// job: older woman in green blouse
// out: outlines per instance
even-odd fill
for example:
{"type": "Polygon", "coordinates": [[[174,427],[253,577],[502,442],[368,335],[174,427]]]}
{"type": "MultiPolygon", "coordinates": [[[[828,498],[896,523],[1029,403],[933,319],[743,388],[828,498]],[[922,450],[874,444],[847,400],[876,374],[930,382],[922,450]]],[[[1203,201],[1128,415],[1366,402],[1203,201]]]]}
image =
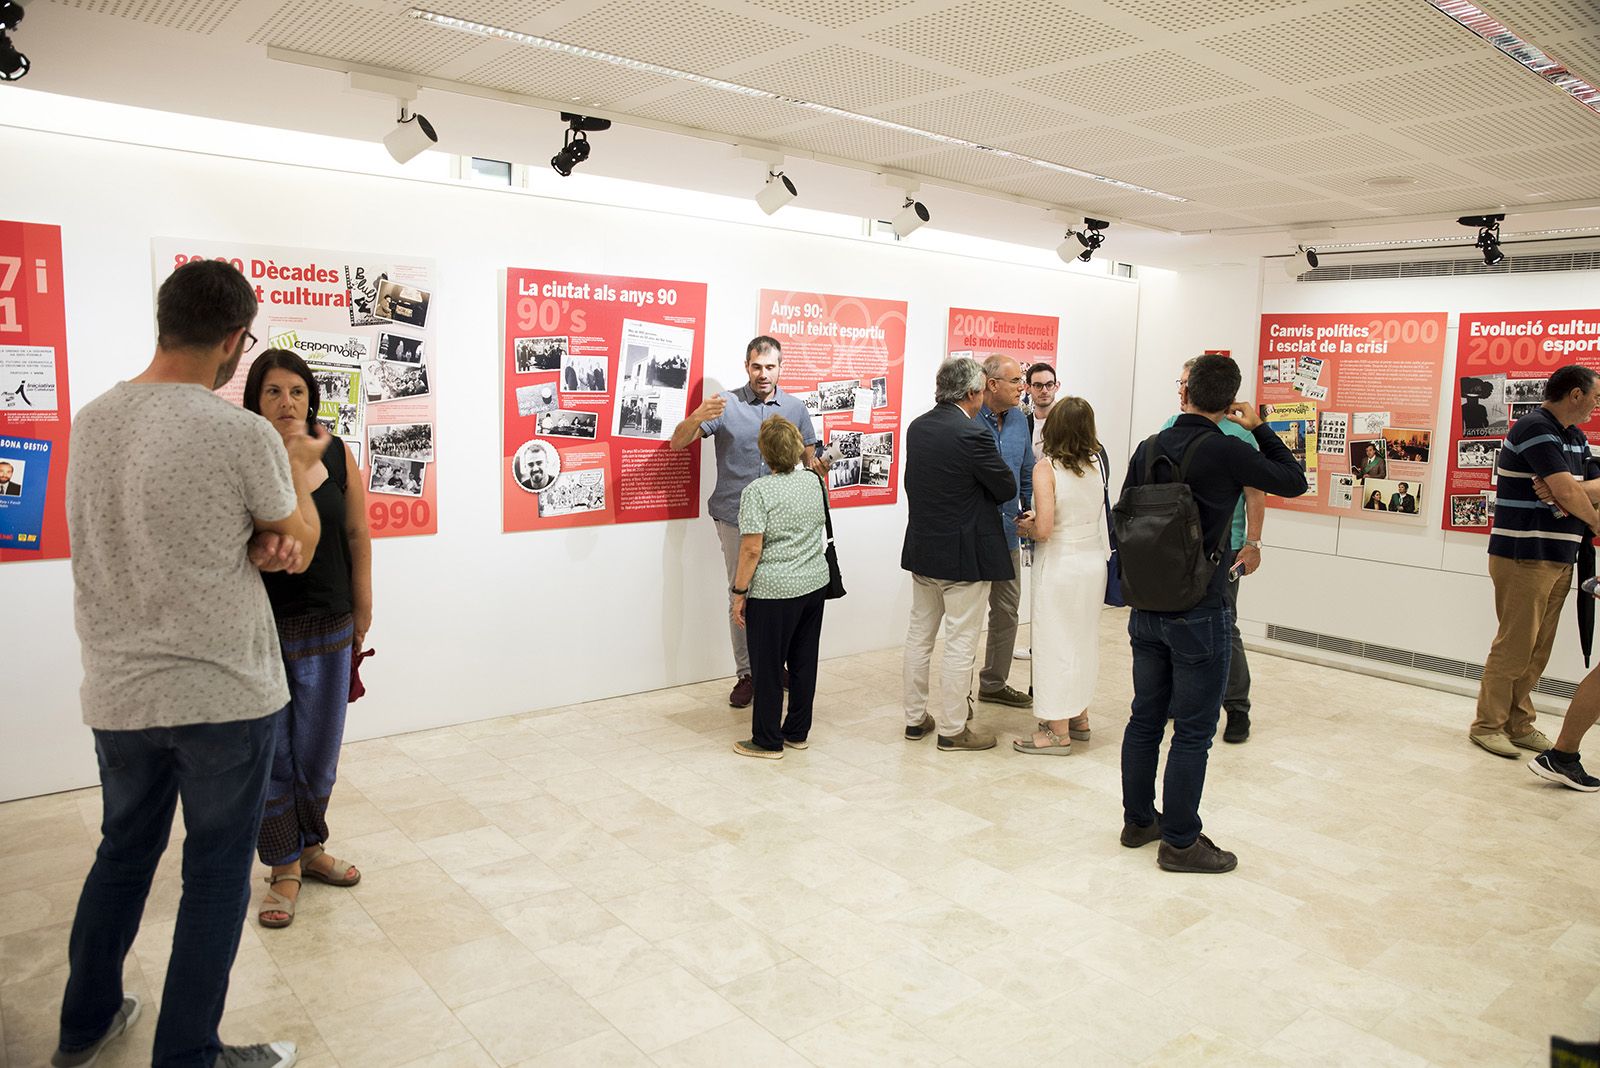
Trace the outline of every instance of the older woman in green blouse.
{"type": "Polygon", "coordinates": [[[739,517],[741,544],[733,588],[735,620],[746,630],[754,688],[751,739],[735,743],[734,750],[744,756],[781,759],[785,748],[806,749],[812,716],[825,597],[830,575],[824,554],[825,492],[820,477],[801,466],[805,448],[798,428],[778,415],[764,421],[758,434],[758,447],[770,473],[754,481],[742,493],[739,517]],[[789,708],[784,718],[782,674],[788,668],[789,708]]]}

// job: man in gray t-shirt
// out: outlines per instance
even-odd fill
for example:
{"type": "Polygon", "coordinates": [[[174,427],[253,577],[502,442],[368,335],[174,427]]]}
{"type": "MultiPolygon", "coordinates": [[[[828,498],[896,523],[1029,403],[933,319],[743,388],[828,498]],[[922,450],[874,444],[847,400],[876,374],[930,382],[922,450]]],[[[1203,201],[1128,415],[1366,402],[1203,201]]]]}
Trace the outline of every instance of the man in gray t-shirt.
{"type": "Polygon", "coordinates": [[[102,840],[82,892],[69,946],[70,971],[62,1007],[57,1068],[88,1064],[138,1018],[139,999],[122,991],[122,970],[180,798],[184,809],[183,892],[152,1050],[152,1064],[288,1065],[295,1059],[292,1042],[226,1048],[216,1034],[248,899],[250,875],[274,746],[274,717],[288,697],[275,626],[257,569],[302,571],[315,551],[321,527],[309,494],[328,436],[300,434],[284,441],[268,422],[215,396],[255,340],[248,330],[258,308],[252,287],[235,268],[213,260],[181,265],[159,289],[157,351],[145,371],[87,404],[74,421],[66,489],[77,619],[83,661],[82,712],[94,735],[102,786],[102,840]]]}
{"type": "MultiPolygon", "coordinates": [[[[700,406],[674,429],[669,447],[680,451],[701,437],[714,437],[718,477],[707,507],[718,533],[731,589],[738,559],[740,499],[745,486],[769,472],[756,443],[761,423],[775,414],[784,417],[798,428],[805,446],[804,461],[806,467],[826,473],[826,466],[815,458],[816,433],[808,410],[800,399],[777,388],[782,364],[781,344],[774,338],[760,335],[747,345],[745,365],[748,384],[707,397],[700,406]]],[[[754,692],[744,631],[732,618],[732,592],[729,596],[729,628],[737,679],[729,700],[732,707],[749,707],[754,692]]]]}

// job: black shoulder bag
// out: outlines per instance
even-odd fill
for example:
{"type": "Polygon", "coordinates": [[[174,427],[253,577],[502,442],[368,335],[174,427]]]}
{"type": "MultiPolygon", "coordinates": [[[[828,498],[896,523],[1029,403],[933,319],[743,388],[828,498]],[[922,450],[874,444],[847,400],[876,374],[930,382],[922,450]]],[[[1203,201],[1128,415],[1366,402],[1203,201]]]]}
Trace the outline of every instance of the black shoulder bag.
{"type": "Polygon", "coordinates": [[[815,473],[822,490],[826,533],[827,539],[824,553],[829,573],[829,580],[825,594],[825,599],[838,599],[846,595],[838,562],[834,542],[834,535],[831,523],[831,511],[828,499],[828,488],[822,474],[815,473]]]}

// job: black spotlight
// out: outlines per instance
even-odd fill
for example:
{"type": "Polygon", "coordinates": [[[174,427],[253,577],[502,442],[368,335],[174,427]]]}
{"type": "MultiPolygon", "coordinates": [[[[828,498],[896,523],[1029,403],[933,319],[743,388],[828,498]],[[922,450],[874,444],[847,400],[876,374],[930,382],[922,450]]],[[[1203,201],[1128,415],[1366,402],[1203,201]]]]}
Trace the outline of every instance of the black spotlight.
{"type": "Polygon", "coordinates": [[[1464,226],[1475,227],[1479,230],[1474,247],[1482,253],[1486,265],[1492,267],[1504,263],[1507,258],[1500,247],[1500,224],[1505,218],[1504,214],[1459,217],[1458,223],[1464,226]]]}
{"type": "Polygon", "coordinates": [[[26,56],[18,51],[10,39],[8,31],[15,29],[24,16],[24,9],[17,3],[12,0],[0,0],[0,80],[15,81],[26,75],[31,67],[26,56]]]}
{"type": "Polygon", "coordinates": [[[1072,254],[1071,241],[1075,240],[1082,250],[1075,258],[1083,262],[1089,262],[1094,252],[1101,247],[1105,239],[1103,231],[1111,225],[1107,221],[1085,218],[1083,231],[1068,230],[1067,238],[1057,250],[1059,257],[1068,262],[1073,258],[1072,254]]]}
{"type": "Polygon", "coordinates": [[[569,124],[565,134],[563,148],[550,161],[553,169],[563,177],[569,176],[574,168],[589,158],[590,146],[587,140],[587,133],[603,131],[611,126],[611,120],[585,116],[573,113],[561,113],[561,119],[569,124]]]}

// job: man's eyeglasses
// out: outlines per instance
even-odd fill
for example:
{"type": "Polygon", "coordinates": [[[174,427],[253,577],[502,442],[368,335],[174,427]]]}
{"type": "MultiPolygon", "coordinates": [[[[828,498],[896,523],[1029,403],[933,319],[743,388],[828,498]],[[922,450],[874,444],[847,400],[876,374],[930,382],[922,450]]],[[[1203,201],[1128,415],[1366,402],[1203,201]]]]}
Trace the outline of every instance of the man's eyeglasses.
{"type": "Polygon", "coordinates": [[[249,353],[254,347],[258,340],[255,335],[246,330],[245,335],[246,342],[242,350],[243,353],[249,353]]]}
{"type": "Polygon", "coordinates": [[[1030,388],[1048,390],[1053,390],[1058,388],[1059,382],[1055,381],[1049,381],[1047,382],[1037,382],[1031,383],[1030,388]]]}

